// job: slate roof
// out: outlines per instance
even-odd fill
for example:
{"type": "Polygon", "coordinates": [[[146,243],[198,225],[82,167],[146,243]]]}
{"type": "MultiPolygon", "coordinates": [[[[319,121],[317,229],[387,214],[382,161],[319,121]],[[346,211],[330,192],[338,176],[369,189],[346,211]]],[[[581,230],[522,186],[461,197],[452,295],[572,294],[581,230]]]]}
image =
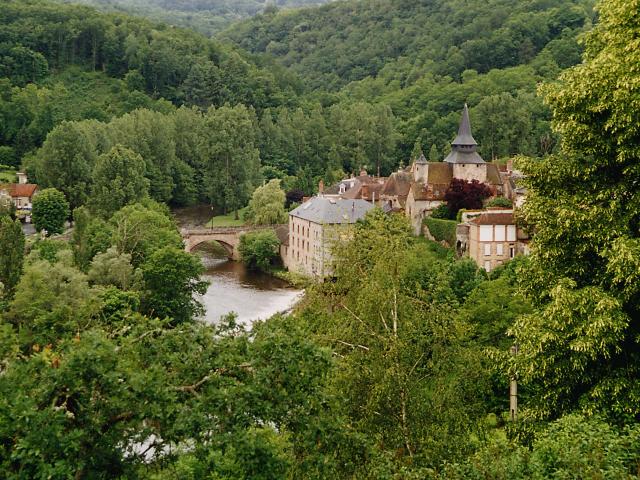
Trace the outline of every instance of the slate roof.
{"type": "Polygon", "coordinates": [[[452,143],[453,146],[477,146],[477,143],[473,137],[471,131],[469,115],[468,107],[466,103],[465,103],[461,120],[458,133],[456,137],[452,143]]]}
{"type": "Polygon", "coordinates": [[[452,144],[452,152],[443,160],[448,163],[456,163],[475,164],[486,163],[476,151],[477,143],[472,136],[469,115],[468,106],[465,104],[458,133],[452,144]]]}
{"type": "Polygon", "coordinates": [[[364,200],[357,199],[353,200],[318,196],[311,199],[290,212],[289,215],[320,224],[351,224],[364,217],[366,213],[374,208],[374,205],[364,200]]]}

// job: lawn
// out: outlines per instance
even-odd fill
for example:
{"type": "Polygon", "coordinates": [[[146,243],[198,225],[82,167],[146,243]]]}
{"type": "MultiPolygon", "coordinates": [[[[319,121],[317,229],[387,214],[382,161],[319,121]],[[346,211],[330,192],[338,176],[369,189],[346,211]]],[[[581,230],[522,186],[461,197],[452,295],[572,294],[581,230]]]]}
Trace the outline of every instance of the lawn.
{"type": "Polygon", "coordinates": [[[206,226],[211,228],[214,227],[228,227],[241,226],[245,225],[245,221],[242,219],[245,211],[246,207],[238,211],[239,220],[236,220],[234,211],[227,215],[221,215],[213,217],[207,224],[206,226]]]}
{"type": "Polygon", "coordinates": [[[16,178],[15,171],[13,170],[0,170],[0,183],[14,183],[16,182],[16,178]]]}

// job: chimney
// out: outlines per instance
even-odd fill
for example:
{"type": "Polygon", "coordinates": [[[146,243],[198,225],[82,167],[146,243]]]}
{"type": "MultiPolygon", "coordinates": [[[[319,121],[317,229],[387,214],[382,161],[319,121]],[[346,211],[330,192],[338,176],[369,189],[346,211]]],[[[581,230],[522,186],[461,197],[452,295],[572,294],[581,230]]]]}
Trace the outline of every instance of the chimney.
{"type": "Polygon", "coordinates": [[[324,190],[324,181],[322,179],[319,181],[318,190],[320,197],[323,194],[324,190]]]}
{"type": "Polygon", "coordinates": [[[18,183],[21,184],[27,184],[28,182],[27,174],[24,172],[17,172],[16,174],[18,178],[18,183]]]}

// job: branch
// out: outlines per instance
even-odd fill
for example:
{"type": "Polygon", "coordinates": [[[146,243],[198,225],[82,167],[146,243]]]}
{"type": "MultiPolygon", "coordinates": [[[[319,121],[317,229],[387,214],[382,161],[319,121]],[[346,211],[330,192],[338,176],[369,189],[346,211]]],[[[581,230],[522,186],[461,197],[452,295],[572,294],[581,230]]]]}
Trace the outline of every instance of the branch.
{"type": "MultiPolygon", "coordinates": [[[[197,395],[197,389],[210,380],[215,377],[223,375],[227,373],[231,369],[224,367],[214,369],[210,370],[205,376],[193,384],[181,386],[173,387],[174,390],[182,392],[188,392],[197,395]]],[[[230,368],[237,368],[244,369],[248,371],[252,371],[252,366],[249,364],[242,364],[230,368]]]]}
{"type": "Polygon", "coordinates": [[[335,339],[333,340],[339,343],[350,347],[356,349],[354,348],[359,348],[365,350],[365,351],[369,351],[370,350],[369,347],[357,344],[352,344],[341,340],[335,339]]]}

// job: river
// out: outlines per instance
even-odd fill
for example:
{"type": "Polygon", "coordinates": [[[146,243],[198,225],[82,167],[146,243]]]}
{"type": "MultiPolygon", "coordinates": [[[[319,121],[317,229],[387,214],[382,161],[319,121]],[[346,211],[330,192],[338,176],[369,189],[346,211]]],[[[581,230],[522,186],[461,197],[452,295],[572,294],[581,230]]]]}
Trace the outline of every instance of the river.
{"type": "MultiPolygon", "coordinates": [[[[289,310],[301,297],[304,292],[289,287],[287,283],[279,279],[261,272],[248,271],[242,263],[231,261],[224,257],[224,249],[216,248],[215,244],[205,244],[196,248],[194,253],[200,256],[206,269],[202,278],[210,283],[207,292],[200,298],[206,309],[204,320],[210,323],[215,323],[223,316],[233,312],[237,314],[239,323],[249,326],[256,320],[264,320],[280,312],[289,310]]],[[[180,226],[192,227],[204,224],[210,215],[209,207],[184,209],[172,212],[180,226]]]]}

